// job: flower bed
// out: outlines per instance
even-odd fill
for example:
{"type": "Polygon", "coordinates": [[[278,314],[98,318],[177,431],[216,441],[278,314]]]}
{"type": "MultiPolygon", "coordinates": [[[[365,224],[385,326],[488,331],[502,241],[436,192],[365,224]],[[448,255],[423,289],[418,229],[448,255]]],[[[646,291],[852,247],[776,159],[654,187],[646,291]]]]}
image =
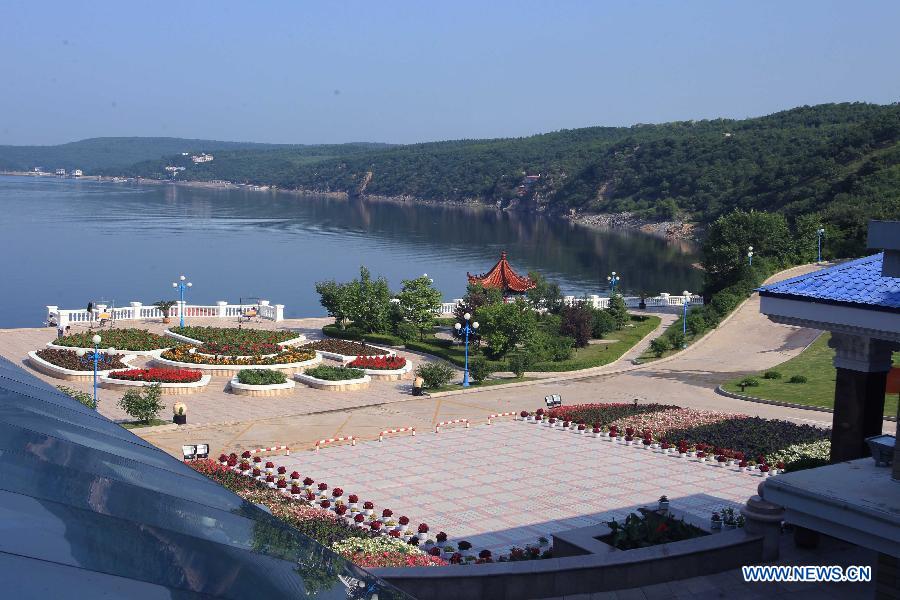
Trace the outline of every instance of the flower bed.
{"type": "Polygon", "coordinates": [[[160,354],[162,359],[175,362],[202,365],[229,366],[260,366],[287,365],[306,362],[317,358],[315,352],[302,349],[289,347],[283,349],[275,355],[267,356],[233,356],[204,354],[191,345],[181,345],[160,354]]]}
{"type": "MultiPolygon", "coordinates": [[[[187,326],[185,327],[171,327],[169,331],[184,337],[199,341],[204,344],[212,344],[220,346],[239,346],[268,345],[272,346],[297,339],[299,335],[295,332],[279,330],[275,331],[250,328],[221,328],[208,326],[204,327],[198,326],[187,326]]],[[[227,352],[219,352],[219,354],[227,354],[227,352]]]]}
{"type": "Polygon", "coordinates": [[[788,421],[767,419],[740,414],[705,411],[660,404],[587,404],[562,407],[546,411],[545,417],[592,424],[597,428],[612,428],[631,437],[636,445],[644,445],[644,440],[650,440],[647,445],[660,444],[666,447],[681,447],[699,453],[701,459],[741,461],[743,467],[745,458],[756,458],[755,462],[773,465],[783,462],[787,471],[818,466],[827,462],[830,431],[809,425],[799,425],[788,421]]]}
{"type": "MultiPolygon", "coordinates": [[[[93,360],[86,356],[78,357],[75,350],[49,348],[28,352],[28,364],[36,370],[52,377],[69,381],[89,381],[93,379],[93,360]]],[[[112,369],[125,369],[130,368],[130,361],[134,359],[134,355],[103,354],[98,362],[98,377],[106,376],[112,369]]]]}
{"type": "Polygon", "coordinates": [[[325,357],[344,362],[349,362],[361,356],[385,356],[395,354],[390,350],[367,344],[358,342],[335,339],[324,339],[309,343],[302,347],[320,352],[325,357]]]}
{"type": "Polygon", "coordinates": [[[321,365],[303,372],[295,374],[294,379],[311,387],[336,391],[347,391],[368,388],[372,378],[361,370],[344,367],[336,367],[321,365]]]}
{"type": "Polygon", "coordinates": [[[294,381],[287,378],[284,372],[268,369],[243,369],[237,373],[231,381],[229,387],[231,392],[240,395],[259,397],[264,396],[271,396],[289,393],[295,386],[294,381]]]}
{"type": "Polygon", "coordinates": [[[598,539],[620,550],[629,550],[685,540],[710,534],[695,526],[687,523],[682,519],[676,519],[670,514],[662,514],[647,509],[641,508],[638,513],[630,513],[622,524],[615,520],[607,523],[611,530],[610,534],[598,539]]]}
{"type": "Polygon", "coordinates": [[[182,369],[150,368],[144,369],[131,369],[120,371],[115,371],[109,374],[107,378],[134,381],[151,382],[162,383],[192,383],[200,381],[203,376],[202,371],[182,369]]]}
{"type": "Polygon", "coordinates": [[[398,370],[404,368],[408,362],[405,357],[394,355],[387,356],[359,356],[354,360],[348,364],[348,367],[366,370],[398,370]]]}
{"type": "Polygon", "coordinates": [[[359,379],[365,376],[364,372],[359,369],[343,367],[337,367],[321,365],[305,371],[305,375],[321,380],[328,381],[343,381],[359,379]]]}
{"type": "MultiPolygon", "coordinates": [[[[34,352],[38,357],[51,364],[67,370],[78,371],[94,371],[94,360],[88,355],[78,356],[76,351],[46,348],[34,352]]],[[[114,369],[125,369],[129,366],[123,362],[121,355],[100,352],[98,358],[97,367],[98,371],[106,371],[114,369]]]]}
{"type": "Polygon", "coordinates": [[[272,355],[281,352],[283,348],[279,344],[268,343],[244,342],[232,344],[230,343],[207,342],[198,347],[198,352],[211,355],[238,356],[251,356],[272,355]]]}
{"type": "Polygon", "coordinates": [[[53,346],[76,348],[93,348],[92,336],[99,333],[102,338],[101,344],[105,347],[113,347],[120,351],[137,351],[144,352],[173,347],[173,342],[169,338],[152,333],[147,330],[128,328],[122,329],[110,329],[102,331],[89,330],[58,338],[52,342],[53,346]]]}

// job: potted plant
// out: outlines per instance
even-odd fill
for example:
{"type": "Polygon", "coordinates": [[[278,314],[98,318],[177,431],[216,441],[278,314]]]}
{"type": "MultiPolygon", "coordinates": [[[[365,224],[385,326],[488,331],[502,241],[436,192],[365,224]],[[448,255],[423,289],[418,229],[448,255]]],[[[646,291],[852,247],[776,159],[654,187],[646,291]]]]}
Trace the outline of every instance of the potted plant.
{"type": "Polygon", "coordinates": [[[577,430],[579,434],[583,435],[585,433],[586,429],[586,425],[583,423],[579,423],[577,426],[577,430]]]}
{"type": "Polygon", "coordinates": [[[596,425],[592,428],[592,432],[595,438],[600,438],[602,434],[600,427],[596,425]]]}
{"type": "Polygon", "coordinates": [[[363,509],[364,513],[366,516],[370,516],[374,514],[374,504],[370,501],[365,501],[363,504],[363,509]]]}
{"type": "Polygon", "coordinates": [[[459,550],[464,557],[471,555],[470,551],[471,551],[472,546],[470,542],[464,540],[459,542],[458,547],[459,550]]]}
{"type": "Polygon", "coordinates": [[[265,476],[265,480],[267,487],[272,488],[274,489],[276,486],[275,479],[274,475],[270,474],[269,474],[265,476]]]}
{"type": "Polygon", "coordinates": [[[425,523],[420,523],[417,530],[418,532],[417,536],[420,542],[423,542],[427,540],[427,535],[429,530],[429,526],[425,523]]]}
{"type": "Polygon", "coordinates": [[[447,534],[445,532],[441,531],[436,536],[436,541],[438,546],[443,547],[446,542],[448,538],[447,534]]]}
{"type": "Polygon", "coordinates": [[[290,475],[291,482],[294,483],[298,482],[300,478],[300,476],[299,472],[295,471],[293,471],[290,475]]]}
{"type": "Polygon", "coordinates": [[[775,466],[778,473],[784,473],[785,471],[785,466],[783,462],[782,461],[778,461],[775,466]]]}
{"type": "Polygon", "coordinates": [[[399,527],[400,532],[406,532],[408,528],[410,522],[408,517],[404,515],[398,519],[399,527]]]}
{"type": "Polygon", "coordinates": [[[356,514],[353,518],[354,523],[359,527],[361,528],[365,527],[365,517],[361,514],[356,514]]]}
{"type": "Polygon", "coordinates": [[[608,441],[612,442],[615,441],[618,435],[618,430],[616,426],[612,424],[609,428],[607,437],[608,441]]]}
{"type": "Polygon", "coordinates": [[[645,291],[639,291],[639,309],[644,311],[647,307],[646,303],[646,299],[650,294],[645,291]]]}
{"type": "Polygon", "coordinates": [[[173,422],[177,425],[185,425],[187,421],[186,420],[186,405],[182,402],[176,402],[173,407],[173,422]]]}
{"type": "Polygon", "coordinates": [[[722,522],[726,529],[735,529],[736,525],[736,521],[734,509],[730,507],[722,509],[722,522]]]}
{"type": "Polygon", "coordinates": [[[173,300],[161,300],[156,302],[153,306],[160,310],[163,315],[162,323],[168,324],[172,321],[169,315],[170,310],[178,303],[173,300]]]}
{"type": "Polygon", "coordinates": [[[393,515],[393,511],[387,508],[382,510],[381,521],[385,523],[386,523],[391,519],[393,515]]]}
{"type": "Polygon", "coordinates": [[[527,411],[524,410],[520,412],[520,414],[521,420],[531,422],[532,418],[527,411]]]}
{"type": "Polygon", "coordinates": [[[761,474],[763,477],[770,476],[771,472],[770,467],[768,464],[763,463],[759,465],[759,470],[761,474]]]}
{"type": "Polygon", "coordinates": [[[313,491],[313,484],[315,483],[313,479],[309,477],[306,477],[303,481],[303,483],[307,491],[309,492],[313,491]]]}
{"type": "Polygon", "coordinates": [[[359,500],[358,496],[355,494],[350,494],[348,497],[348,505],[350,510],[353,511],[357,510],[359,500]]]}
{"type": "Polygon", "coordinates": [[[328,496],[328,486],[325,482],[321,482],[318,484],[318,488],[319,496],[324,497],[328,496]]]}
{"type": "Polygon", "coordinates": [[[716,510],[712,514],[710,521],[710,526],[711,530],[722,530],[722,520],[720,515],[716,510]]]}

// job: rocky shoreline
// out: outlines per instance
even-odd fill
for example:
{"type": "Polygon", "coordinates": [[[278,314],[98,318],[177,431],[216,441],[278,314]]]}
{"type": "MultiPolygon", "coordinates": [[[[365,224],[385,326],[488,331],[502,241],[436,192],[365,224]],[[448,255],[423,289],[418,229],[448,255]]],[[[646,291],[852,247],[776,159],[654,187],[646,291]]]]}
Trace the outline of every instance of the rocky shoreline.
{"type": "Polygon", "coordinates": [[[656,222],[641,218],[630,212],[622,212],[620,213],[588,214],[572,214],[564,216],[567,220],[583,226],[601,229],[623,229],[640,231],[647,234],[678,240],[694,240],[698,231],[695,224],[679,220],[656,222]]]}

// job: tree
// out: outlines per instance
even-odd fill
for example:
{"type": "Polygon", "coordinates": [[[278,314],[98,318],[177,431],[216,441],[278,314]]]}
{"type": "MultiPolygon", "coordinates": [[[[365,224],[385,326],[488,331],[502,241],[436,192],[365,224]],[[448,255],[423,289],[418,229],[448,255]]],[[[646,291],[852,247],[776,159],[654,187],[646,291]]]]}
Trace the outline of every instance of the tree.
{"type": "Polygon", "coordinates": [[[152,422],[165,407],[161,400],[161,391],[160,384],[154,383],[149,385],[143,386],[143,391],[136,389],[128,390],[116,404],[132,417],[141,423],[148,424],[152,422]]]}
{"type": "Polygon", "coordinates": [[[60,385],[56,388],[65,394],[73,398],[81,403],[85,406],[92,409],[96,409],[96,405],[93,396],[89,393],[60,385]]]}
{"type": "Polygon", "coordinates": [[[537,326],[537,316],[533,309],[523,300],[519,299],[512,303],[505,303],[483,306],[479,311],[479,332],[483,340],[487,342],[492,356],[499,358],[504,356],[519,344],[525,342],[535,333],[537,326]]]}
{"type": "Polygon", "coordinates": [[[623,329],[630,319],[624,299],[619,293],[613,293],[610,297],[609,305],[606,309],[607,313],[613,318],[617,329],[623,329]]]}
{"type": "Polygon", "coordinates": [[[535,282],[535,287],[526,291],[525,296],[528,303],[535,309],[545,309],[552,313],[558,313],[562,306],[562,295],[558,283],[548,281],[541,273],[531,272],[527,275],[535,282]]]}
{"type": "Polygon", "coordinates": [[[587,346],[592,334],[593,328],[593,314],[591,309],[582,303],[579,303],[574,305],[562,307],[560,314],[561,322],[559,331],[561,335],[573,338],[576,347],[583,347],[587,346]]]}
{"type": "Polygon", "coordinates": [[[454,376],[454,371],[450,366],[443,362],[424,362],[416,368],[415,374],[423,379],[424,383],[424,387],[431,389],[442,387],[448,384],[454,376]]]}
{"type": "MultiPolygon", "coordinates": [[[[504,300],[501,291],[495,288],[486,288],[479,283],[467,285],[467,291],[461,302],[454,310],[454,315],[458,323],[465,323],[464,314],[470,314],[472,321],[478,321],[478,311],[483,306],[502,304],[504,300]]],[[[481,336],[479,330],[469,333],[470,348],[476,352],[480,348],[481,336]]],[[[457,338],[462,339],[465,333],[454,329],[452,334],[457,338]]]]}
{"type": "Polygon", "coordinates": [[[703,247],[703,265],[706,278],[706,291],[711,294],[738,281],[743,275],[748,264],[747,252],[751,245],[754,249],[754,263],[763,257],[773,260],[776,266],[789,262],[793,250],[790,233],[784,215],[778,214],[752,211],[748,212],[737,210],[716,220],[709,228],[703,247]]]}
{"type": "Polygon", "coordinates": [[[384,277],[372,278],[369,270],[363,266],[360,270],[360,277],[348,284],[348,316],[354,324],[364,332],[369,333],[376,332],[380,333],[388,330],[390,321],[391,294],[387,281],[384,277]]]}
{"type": "Polygon", "coordinates": [[[442,293],[433,287],[431,279],[424,275],[415,279],[402,281],[402,287],[398,296],[400,309],[402,317],[417,328],[421,339],[425,331],[431,327],[434,322],[434,316],[439,309],[442,301],[442,293]]]}
{"type": "Polygon", "coordinates": [[[592,308],[592,337],[596,339],[602,339],[608,334],[616,330],[617,326],[616,319],[606,310],[592,308]]]}
{"type": "Polygon", "coordinates": [[[315,287],[316,291],[320,296],[320,303],[325,308],[329,315],[335,318],[335,322],[343,329],[345,328],[350,314],[352,310],[352,300],[348,284],[337,283],[333,278],[332,280],[317,282],[315,287]]]}

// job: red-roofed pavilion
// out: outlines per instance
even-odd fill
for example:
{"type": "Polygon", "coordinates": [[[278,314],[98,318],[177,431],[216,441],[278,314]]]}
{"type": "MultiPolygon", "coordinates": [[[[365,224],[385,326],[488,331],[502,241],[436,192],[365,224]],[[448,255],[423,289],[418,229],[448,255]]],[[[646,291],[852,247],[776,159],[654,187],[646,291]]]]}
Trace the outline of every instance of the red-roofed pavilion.
{"type": "Polygon", "coordinates": [[[481,275],[474,275],[467,273],[468,280],[470,284],[480,284],[487,288],[496,288],[501,290],[505,295],[511,293],[523,293],[528,290],[534,288],[536,284],[530,277],[518,275],[509,264],[506,251],[502,251],[499,260],[489,272],[481,275]]]}

